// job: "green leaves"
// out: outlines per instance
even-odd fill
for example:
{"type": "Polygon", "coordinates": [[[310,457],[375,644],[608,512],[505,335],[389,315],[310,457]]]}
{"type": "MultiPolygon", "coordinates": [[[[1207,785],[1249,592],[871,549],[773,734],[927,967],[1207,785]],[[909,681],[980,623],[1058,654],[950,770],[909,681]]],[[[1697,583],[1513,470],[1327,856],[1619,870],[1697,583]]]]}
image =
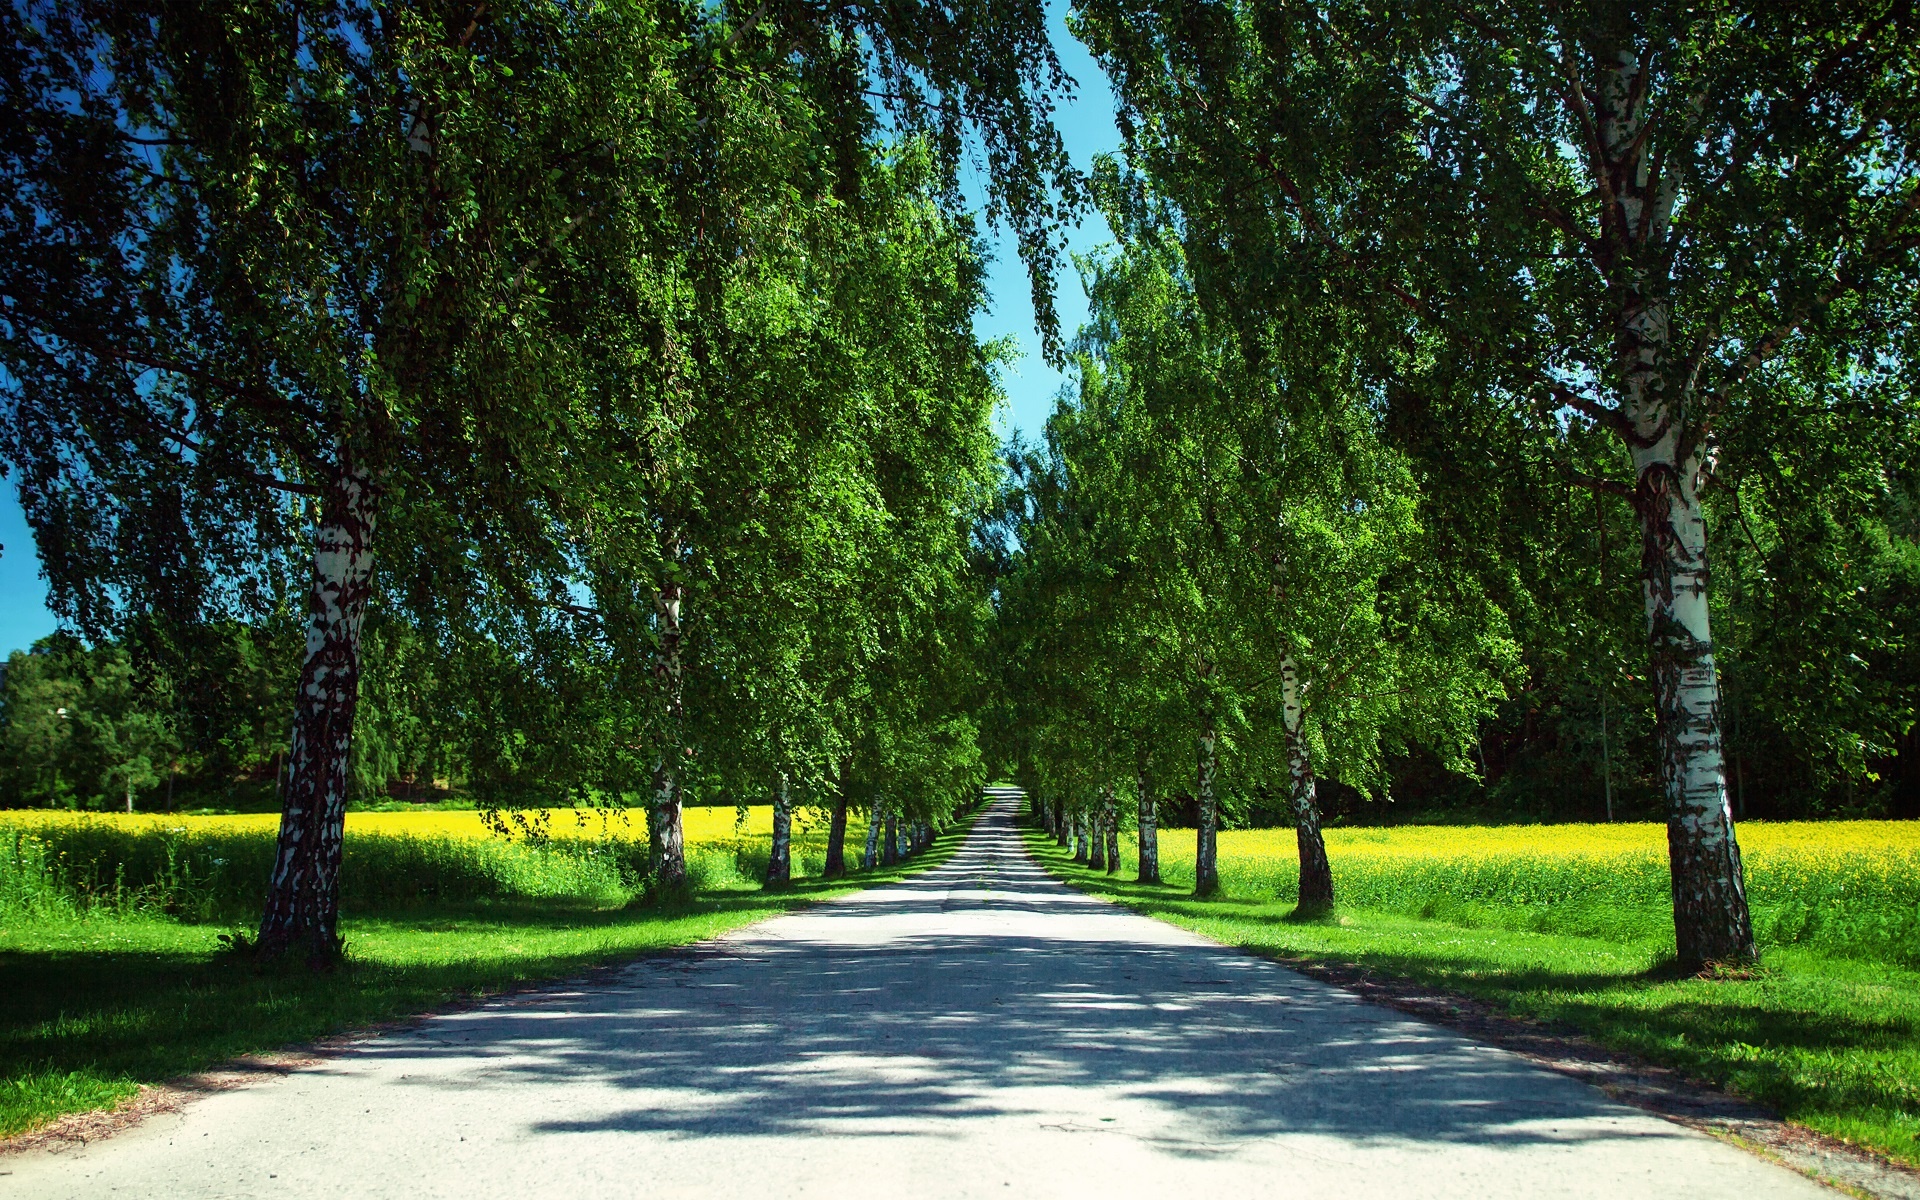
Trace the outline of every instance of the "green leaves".
{"type": "MultiPolygon", "coordinates": [[[[1602,712],[1630,709],[1636,747],[1653,712],[1643,686],[1628,686],[1618,663],[1649,625],[1632,580],[1661,572],[1663,533],[1632,545],[1638,519],[1619,504],[1654,469],[1703,480],[1720,612],[1744,759],[1768,760],[1766,793],[1785,802],[1814,776],[1860,779],[1866,760],[1840,743],[1884,747],[1912,720],[1890,659],[1866,678],[1846,655],[1881,640],[1865,609],[1826,624],[1813,615],[1843,609],[1811,535],[1832,522],[1868,544],[1879,518],[1826,463],[1823,407],[1878,393],[1910,357],[1920,198],[1912,142],[1920,85],[1910,68],[1916,33],[1902,10],[1875,3],[1822,4],[1787,15],[1762,5],[1709,13],[1683,6],[1508,6],[1493,14],[1422,2],[1305,4],[1263,0],[1190,9],[1081,0],[1073,24],[1113,79],[1127,151],[1098,181],[1119,230],[1175,229],[1198,298],[1250,351],[1300,363],[1322,348],[1352,372],[1420,482],[1433,546],[1422,566],[1443,595],[1482,592],[1514,619],[1530,681],[1489,733],[1508,759],[1535,764],[1529,807],[1600,811],[1602,712]],[[1799,490],[1794,536],[1758,552],[1736,516],[1799,463],[1831,486],[1799,490]],[[1792,609],[1762,617],[1748,562],[1770,558],[1794,579],[1792,609]],[[1803,620],[1822,667],[1803,673],[1763,625],[1803,620]],[[1793,750],[1746,730],[1767,707],[1798,729],[1793,750]]],[[[1906,424],[1867,419],[1889,439],[1854,459],[1861,473],[1908,460],[1906,424]]],[[[1662,756],[1634,749],[1635,780],[1656,776],[1662,756]]],[[[1897,607],[1899,586],[1872,590],[1897,607]]]]}
{"type": "Polygon", "coordinates": [[[150,791],[172,768],[181,747],[175,731],[172,698],[149,682],[138,680],[128,651],[119,645],[87,650],[69,636],[57,634],[36,644],[31,652],[14,652],[8,659],[0,699],[5,732],[0,735],[0,788],[22,801],[60,807],[119,807],[150,791]]]}
{"type": "Polygon", "coordinates": [[[1000,613],[1021,638],[1010,688],[1031,732],[1017,753],[1045,781],[1080,798],[1150,762],[1165,776],[1180,777],[1201,730],[1218,730],[1230,785],[1241,790],[1282,786],[1289,768],[1281,677],[1287,663],[1302,682],[1304,748],[1316,768],[1369,792],[1385,790],[1384,753],[1418,740],[1453,757],[1502,690],[1500,675],[1512,653],[1499,612],[1484,604],[1432,605],[1418,562],[1424,536],[1411,471],[1381,440],[1378,422],[1338,350],[1293,346],[1270,327],[1218,319],[1200,302],[1181,252],[1159,228],[1140,226],[1119,253],[1082,263],[1094,311],[1074,345],[1080,385],[1047,424],[1048,458],[1029,462],[1017,556],[1000,613]]]}

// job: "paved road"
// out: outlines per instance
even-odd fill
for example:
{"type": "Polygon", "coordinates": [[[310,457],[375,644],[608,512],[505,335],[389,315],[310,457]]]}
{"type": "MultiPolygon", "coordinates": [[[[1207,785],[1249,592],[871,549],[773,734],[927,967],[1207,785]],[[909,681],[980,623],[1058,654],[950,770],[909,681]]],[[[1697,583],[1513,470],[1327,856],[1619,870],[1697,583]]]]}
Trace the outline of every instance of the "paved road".
{"type": "Polygon", "coordinates": [[[640,962],[618,973],[428,1020],[271,1083],[217,1094],[85,1149],[0,1159],[0,1196],[547,1196],[1120,1197],[1690,1197],[1834,1197],[1834,1193],[1720,1143],[1612,1102],[1594,1089],[1279,968],[1083,896],[1052,881],[1024,855],[1004,800],[983,819],[953,860],[910,881],[760,924],[685,954],[640,962]]]}

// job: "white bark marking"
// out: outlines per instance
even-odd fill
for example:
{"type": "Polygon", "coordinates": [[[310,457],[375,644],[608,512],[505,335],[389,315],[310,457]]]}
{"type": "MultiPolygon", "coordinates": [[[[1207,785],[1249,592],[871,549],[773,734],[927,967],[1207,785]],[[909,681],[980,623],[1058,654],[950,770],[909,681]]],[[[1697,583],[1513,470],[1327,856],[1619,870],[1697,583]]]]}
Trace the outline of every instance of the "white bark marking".
{"type": "Polygon", "coordinates": [[[296,697],[280,832],[260,934],[262,950],[276,953],[298,941],[307,943],[313,957],[329,956],[337,943],[338,885],[354,716],[357,703],[362,631],[374,564],[375,490],[371,473],[349,466],[330,482],[316,529],[305,655],[296,697]]]}

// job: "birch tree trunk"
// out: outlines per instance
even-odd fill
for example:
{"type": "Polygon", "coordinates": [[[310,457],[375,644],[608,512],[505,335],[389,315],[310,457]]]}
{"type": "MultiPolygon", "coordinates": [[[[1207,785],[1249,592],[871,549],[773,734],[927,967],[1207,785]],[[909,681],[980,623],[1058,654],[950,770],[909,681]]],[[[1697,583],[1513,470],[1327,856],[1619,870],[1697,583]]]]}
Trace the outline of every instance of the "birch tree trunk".
{"type": "Polygon", "coordinates": [[[890,812],[885,818],[881,866],[894,866],[899,862],[898,825],[898,816],[890,812]]]}
{"type": "Polygon", "coordinates": [[[890,822],[888,831],[896,837],[896,861],[903,861],[910,856],[913,850],[911,834],[912,822],[903,817],[896,823],[890,822]]]}
{"type": "Polygon", "coordinates": [[[1597,131],[1605,172],[1600,194],[1611,202],[1602,245],[1617,310],[1613,324],[1621,431],[1635,469],[1634,505],[1642,537],[1642,582],[1662,781],[1667,803],[1669,853],[1677,956],[1691,968],[1715,961],[1753,961],[1757,954],[1726,783],[1718,685],[1709,624],[1707,534],[1698,492],[1702,481],[1700,433],[1689,421],[1690,377],[1670,394],[1671,316],[1666,259],[1679,172],[1653,170],[1643,63],[1632,49],[1601,57],[1597,131]]]}
{"type": "Polygon", "coordinates": [[[1675,463],[1662,460],[1659,447],[1673,437],[1669,431],[1645,451],[1636,448],[1636,504],[1643,534],[1643,584],[1662,776],[1667,802],[1669,851],[1677,951],[1681,962],[1695,967],[1713,961],[1752,961],[1758,956],[1744,886],[1743,866],[1727,792],[1716,673],[1709,627],[1705,526],[1698,496],[1700,465],[1696,455],[1675,463]]]}
{"type": "Polygon", "coordinates": [[[1198,823],[1195,868],[1195,895],[1202,897],[1214,895],[1219,891],[1217,863],[1217,833],[1218,815],[1215,791],[1216,777],[1216,733],[1210,726],[1199,736],[1197,776],[1198,823]]]}
{"type": "Polygon", "coordinates": [[[1090,842],[1087,861],[1090,868],[1104,872],[1107,868],[1105,818],[1104,802],[1097,802],[1088,815],[1087,823],[1090,828],[1090,842]]]}
{"type": "Polygon", "coordinates": [[[871,810],[862,862],[862,869],[871,870],[877,865],[878,848],[883,819],[880,804],[876,801],[871,810]]]}
{"type": "Polygon", "coordinates": [[[1070,817],[1072,825],[1074,849],[1073,860],[1079,863],[1086,863],[1089,855],[1086,832],[1086,818],[1085,813],[1077,810],[1070,817]]]}
{"type": "Polygon", "coordinates": [[[1158,885],[1161,881],[1158,856],[1156,807],[1149,790],[1146,772],[1142,769],[1137,772],[1138,840],[1138,882],[1158,885]]]}
{"type": "Polygon", "coordinates": [[[784,887],[792,881],[791,850],[791,802],[788,773],[779,770],[773,795],[772,832],[769,861],[763,886],[770,888],[784,887]]]}
{"type": "Polygon", "coordinates": [[[1118,827],[1118,811],[1114,788],[1110,785],[1106,790],[1103,817],[1106,842],[1106,871],[1109,875],[1117,873],[1120,869],[1118,827]]]}
{"type": "Polygon", "coordinates": [[[1054,834],[1057,845],[1062,848],[1068,847],[1070,840],[1070,829],[1063,799],[1056,799],[1052,806],[1054,834]]]}
{"type": "Polygon", "coordinates": [[[259,935],[258,952],[269,958],[301,946],[311,964],[324,965],[338,959],[339,879],[353,727],[361,666],[361,633],[371,586],[377,498],[370,473],[348,466],[326,487],[316,530],[306,647],[297,687],[280,828],[259,935]]]}
{"type": "Polygon", "coordinates": [[[825,861],[822,877],[828,879],[840,878],[846,874],[845,843],[848,819],[848,803],[843,789],[836,794],[831,811],[825,861]]]}
{"type": "MultiPolygon", "coordinates": [[[[683,585],[670,578],[655,595],[659,622],[659,645],[656,653],[655,676],[662,689],[668,733],[666,749],[657,765],[649,814],[650,860],[656,887],[668,893],[683,890],[687,884],[680,791],[677,776],[684,738],[683,585]]],[[[673,555],[678,556],[679,544],[677,536],[670,544],[673,555]]]]}
{"type": "Polygon", "coordinates": [[[1281,667],[1284,730],[1291,786],[1291,803],[1296,830],[1299,865],[1297,912],[1304,914],[1326,913],[1334,906],[1333,886],[1317,802],[1317,788],[1304,728],[1304,707],[1295,659],[1289,654],[1283,657],[1281,667]]]}

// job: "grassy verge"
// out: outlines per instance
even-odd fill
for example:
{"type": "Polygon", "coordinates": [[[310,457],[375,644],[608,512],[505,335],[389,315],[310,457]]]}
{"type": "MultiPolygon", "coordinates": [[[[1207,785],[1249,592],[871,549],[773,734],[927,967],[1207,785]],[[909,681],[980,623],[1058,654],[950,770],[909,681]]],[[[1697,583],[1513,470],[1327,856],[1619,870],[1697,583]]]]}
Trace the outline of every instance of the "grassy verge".
{"type": "Polygon", "coordinates": [[[1675,976],[1666,966],[1671,930],[1651,927],[1642,941],[1490,926],[1466,927],[1434,919],[1345,908],[1336,917],[1308,922],[1291,921],[1292,902],[1270,894],[1195,900],[1183,886],[1144,886],[1085,869],[1038,831],[1028,830],[1026,842],[1041,864],[1077,887],[1232,946],[1284,961],[1321,961],[1350,965],[1487,1001],[1514,1015],[1539,1019],[1586,1034],[1606,1046],[1681,1070],[1772,1108],[1794,1123],[1873,1149],[1909,1165],[1920,1165],[1920,972],[1890,963],[1826,955],[1803,947],[1767,947],[1763,967],[1750,978],[1708,980],[1675,976]]]}
{"type": "Polygon", "coordinates": [[[743,882],[701,890],[687,907],[673,911],[611,906],[580,898],[483,899],[360,912],[343,921],[348,963],[336,973],[318,976],[298,967],[262,971],[221,952],[219,924],[185,922],[148,912],[50,912],[0,921],[0,1137],[30,1131],[66,1114],[113,1107],[149,1084],[208,1068],[242,1054],[272,1050],[529,983],[566,977],[588,968],[709,938],[759,919],[911,874],[946,859],[964,832],[964,824],[943,836],[931,851],[897,868],[856,873],[841,881],[802,880],[783,892],[763,892],[743,882]]]}

